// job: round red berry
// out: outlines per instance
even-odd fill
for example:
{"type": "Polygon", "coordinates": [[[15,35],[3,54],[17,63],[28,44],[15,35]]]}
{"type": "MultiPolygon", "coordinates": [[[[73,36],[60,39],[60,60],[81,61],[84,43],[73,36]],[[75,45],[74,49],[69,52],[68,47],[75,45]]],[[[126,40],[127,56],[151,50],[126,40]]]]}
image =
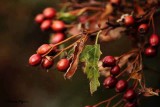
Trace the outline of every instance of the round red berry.
{"type": "Polygon", "coordinates": [[[56,33],[52,35],[51,34],[50,43],[51,43],[55,44],[60,42],[64,40],[65,37],[63,33],[56,33]]]}
{"type": "Polygon", "coordinates": [[[47,18],[51,18],[55,17],[56,13],[56,10],[54,8],[48,7],[49,8],[45,8],[43,12],[43,15],[47,18]]]}
{"type": "Polygon", "coordinates": [[[139,33],[146,33],[148,30],[148,24],[141,24],[138,28],[139,33]]]}
{"type": "Polygon", "coordinates": [[[115,87],[117,93],[118,92],[122,92],[126,90],[128,86],[128,85],[127,81],[123,80],[119,80],[116,85],[116,89],[115,87]]]}
{"type": "Polygon", "coordinates": [[[132,102],[127,102],[129,103],[126,103],[124,107],[136,107],[136,103],[132,102]]]}
{"type": "Polygon", "coordinates": [[[44,20],[41,24],[40,28],[41,28],[42,31],[48,30],[50,27],[52,23],[51,20],[44,20]]]}
{"type": "Polygon", "coordinates": [[[135,21],[134,20],[133,16],[127,16],[124,18],[124,22],[126,26],[130,26],[134,24],[135,21]]]}
{"type": "Polygon", "coordinates": [[[153,46],[158,46],[159,44],[159,36],[155,34],[154,34],[150,36],[149,41],[150,45],[153,46]]]}
{"type": "Polygon", "coordinates": [[[57,20],[55,22],[54,20],[51,26],[51,28],[55,31],[62,31],[65,27],[65,25],[63,21],[57,20]]]}
{"type": "Polygon", "coordinates": [[[47,57],[43,59],[41,66],[46,69],[48,69],[52,67],[53,65],[53,60],[51,58],[47,57]]]}
{"type": "Polygon", "coordinates": [[[108,77],[104,80],[103,85],[107,88],[111,88],[115,87],[116,83],[117,83],[117,79],[115,77],[111,76],[108,77]]]}
{"type": "Polygon", "coordinates": [[[42,23],[44,20],[44,15],[42,14],[38,14],[35,18],[35,22],[38,23],[42,23]]]}
{"type": "Polygon", "coordinates": [[[115,65],[117,66],[112,67],[110,71],[111,74],[115,76],[119,74],[120,73],[120,69],[119,65],[115,65]]]}
{"type": "Polygon", "coordinates": [[[119,4],[121,0],[110,0],[110,3],[118,5],[119,4]]]}
{"type": "Polygon", "coordinates": [[[134,90],[132,89],[128,89],[130,90],[127,90],[124,94],[123,98],[128,101],[132,101],[136,99],[136,94],[134,90]]]}
{"type": "Polygon", "coordinates": [[[149,57],[155,56],[156,54],[157,53],[155,48],[153,47],[147,47],[144,52],[145,55],[149,57]]]}
{"type": "Polygon", "coordinates": [[[35,66],[40,64],[42,59],[42,57],[38,54],[33,54],[29,59],[29,63],[31,66],[35,66]]]}
{"type": "Polygon", "coordinates": [[[103,59],[102,63],[103,61],[103,67],[112,67],[116,65],[116,61],[114,57],[112,56],[107,56],[103,59]]]}
{"type": "Polygon", "coordinates": [[[62,71],[63,72],[67,70],[69,68],[70,64],[69,60],[67,59],[62,59],[57,63],[57,67],[58,71],[62,71]]]}
{"type": "Polygon", "coordinates": [[[47,53],[51,48],[52,47],[48,44],[44,44],[42,45],[38,48],[37,53],[38,54],[42,55],[47,53]]]}

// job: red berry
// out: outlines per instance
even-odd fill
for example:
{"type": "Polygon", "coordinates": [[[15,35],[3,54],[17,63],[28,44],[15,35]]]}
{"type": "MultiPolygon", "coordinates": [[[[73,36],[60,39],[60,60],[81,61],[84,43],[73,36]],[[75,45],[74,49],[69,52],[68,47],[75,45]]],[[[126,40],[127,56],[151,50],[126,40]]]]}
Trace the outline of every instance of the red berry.
{"type": "Polygon", "coordinates": [[[40,28],[41,28],[42,31],[48,30],[50,27],[52,23],[51,20],[44,20],[41,24],[40,28]]]}
{"type": "Polygon", "coordinates": [[[146,24],[141,24],[138,28],[139,33],[146,33],[148,29],[148,25],[146,24]]]}
{"type": "Polygon", "coordinates": [[[52,67],[53,65],[53,60],[51,58],[47,57],[48,58],[44,58],[42,62],[42,67],[46,69],[48,69],[52,67]]]}
{"type": "Polygon", "coordinates": [[[151,46],[158,46],[159,44],[159,36],[155,34],[152,34],[149,39],[149,42],[151,46]]]}
{"type": "Polygon", "coordinates": [[[51,28],[55,31],[62,31],[65,27],[65,25],[63,21],[57,20],[55,22],[54,20],[51,26],[51,28]]]}
{"type": "Polygon", "coordinates": [[[70,63],[68,59],[62,59],[57,63],[57,67],[58,71],[62,71],[63,72],[67,70],[70,65],[70,63]]]}
{"type": "Polygon", "coordinates": [[[110,71],[111,74],[115,76],[119,74],[120,73],[120,69],[119,65],[115,65],[117,66],[112,67],[110,71]]]}
{"type": "Polygon", "coordinates": [[[51,35],[51,37],[50,42],[54,44],[58,43],[64,40],[65,37],[63,33],[58,33],[51,35]]]}
{"type": "Polygon", "coordinates": [[[136,104],[132,102],[133,103],[129,102],[127,103],[126,103],[124,107],[136,107],[136,104]]]}
{"type": "Polygon", "coordinates": [[[110,0],[110,3],[118,5],[119,4],[121,0],[110,0]]]}
{"type": "Polygon", "coordinates": [[[44,19],[44,15],[42,14],[38,14],[35,18],[35,22],[38,23],[42,23],[44,19]]]}
{"type": "Polygon", "coordinates": [[[122,92],[127,89],[128,85],[127,81],[123,80],[119,80],[116,85],[116,92],[122,92]]]}
{"type": "Polygon", "coordinates": [[[38,48],[37,53],[38,54],[42,55],[47,53],[51,48],[52,47],[48,44],[44,44],[42,45],[38,48]]]}
{"type": "Polygon", "coordinates": [[[108,77],[104,80],[103,85],[107,88],[112,88],[116,85],[117,81],[117,79],[115,77],[111,76],[108,77]]]}
{"type": "Polygon", "coordinates": [[[112,56],[107,56],[103,59],[102,63],[103,61],[103,66],[106,67],[111,67],[115,66],[116,62],[115,58],[112,56]]]}
{"type": "Polygon", "coordinates": [[[134,20],[133,16],[127,16],[124,18],[124,22],[126,26],[130,26],[134,24],[135,21],[134,20]]]}
{"type": "Polygon", "coordinates": [[[45,9],[44,9],[43,13],[46,18],[53,18],[56,14],[56,10],[53,8],[49,7],[45,9]]]}
{"type": "Polygon", "coordinates": [[[42,57],[38,54],[33,54],[29,59],[29,63],[31,66],[35,66],[41,63],[42,57]]]}
{"type": "Polygon", "coordinates": [[[132,89],[128,89],[130,90],[127,90],[124,94],[123,98],[128,101],[134,101],[132,100],[136,99],[136,94],[134,90],[132,89]]]}
{"type": "Polygon", "coordinates": [[[153,47],[148,47],[147,49],[146,47],[144,54],[149,57],[155,56],[156,54],[156,49],[153,47]]]}
{"type": "Polygon", "coordinates": [[[79,17],[79,22],[84,23],[87,21],[88,16],[84,15],[79,17]]]}

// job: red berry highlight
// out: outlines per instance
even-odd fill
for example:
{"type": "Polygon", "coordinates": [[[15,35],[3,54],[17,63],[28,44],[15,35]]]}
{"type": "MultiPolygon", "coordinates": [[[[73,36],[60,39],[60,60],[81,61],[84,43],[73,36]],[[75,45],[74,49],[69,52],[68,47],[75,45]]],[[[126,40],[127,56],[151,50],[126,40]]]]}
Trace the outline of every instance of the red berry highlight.
{"type": "Polygon", "coordinates": [[[44,20],[41,24],[41,25],[40,27],[42,31],[48,30],[50,28],[51,24],[51,20],[44,20]]]}
{"type": "Polygon", "coordinates": [[[144,54],[149,57],[155,56],[156,54],[156,49],[153,47],[147,47],[145,50],[144,54]]]}
{"type": "Polygon", "coordinates": [[[49,7],[45,9],[44,8],[43,15],[47,18],[51,18],[55,17],[56,13],[56,10],[53,8],[49,7]]]}
{"type": "Polygon", "coordinates": [[[138,32],[141,33],[146,33],[148,30],[148,24],[141,24],[138,28],[138,32]]]}
{"type": "Polygon", "coordinates": [[[60,42],[64,40],[65,39],[65,35],[62,33],[57,33],[52,35],[51,34],[50,43],[55,44],[60,42]]]}
{"type": "Polygon", "coordinates": [[[117,83],[117,79],[115,77],[111,76],[107,77],[104,81],[103,84],[105,87],[106,88],[111,88],[115,87],[116,83],[117,83]]]}
{"type": "Polygon", "coordinates": [[[118,92],[122,92],[126,90],[128,86],[128,85],[127,81],[123,80],[119,80],[116,85],[116,89],[115,87],[117,93],[118,92]]]}
{"type": "Polygon", "coordinates": [[[60,71],[64,72],[65,71],[69,68],[70,64],[69,60],[67,59],[61,59],[57,64],[57,70],[60,71]]]}
{"type": "Polygon", "coordinates": [[[155,34],[154,34],[150,36],[149,41],[150,45],[153,46],[158,46],[159,44],[159,40],[160,42],[159,37],[159,36],[155,34]]]}
{"type": "Polygon", "coordinates": [[[110,3],[118,5],[119,4],[121,0],[110,0],[110,3]]]}
{"type": "Polygon", "coordinates": [[[112,67],[116,65],[116,61],[114,57],[112,56],[107,56],[103,59],[102,63],[103,61],[103,67],[112,67]]]}
{"type": "Polygon", "coordinates": [[[29,63],[31,66],[35,66],[40,64],[42,59],[42,57],[38,54],[33,54],[29,59],[29,63]]]}
{"type": "Polygon", "coordinates": [[[42,62],[42,65],[41,66],[46,69],[48,69],[52,67],[53,65],[53,60],[51,58],[47,57],[48,58],[44,58],[42,62]]]}
{"type": "Polygon", "coordinates": [[[136,107],[136,104],[133,102],[130,102],[126,103],[124,107],[136,107]]]}
{"type": "Polygon", "coordinates": [[[52,47],[48,44],[44,44],[42,45],[38,48],[37,53],[38,54],[42,55],[47,53],[51,48],[52,47]]]}
{"type": "Polygon", "coordinates": [[[38,14],[35,18],[35,22],[38,23],[38,24],[43,22],[45,17],[44,16],[43,14],[38,14]]]}
{"type": "Polygon", "coordinates": [[[65,25],[63,21],[57,20],[55,22],[54,20],[51,26],[51,28],[55,31],[62,31],[65,27],[65,25]]]}
{"type": "Polygon", "coordinates": [[[119,74],[120,73],[120,69],[119,65],[115,65],[117,66],[112,67],[110,71],[111,74],[115,76],[119,74]]]}
{"type": "Polygon", "coordinates": [[[127,16],[124,18],[124,22],[126,26],[130,26],[134,24],[135,21],[134,20],[133,16],[127,16]]]}
{"type": "Polygon", "coordinates": [[[127,90],[124,94],[123,98],[128,101],[132,101],[136,99],[136,94],[134,90],[132,89],[128,89],[130,90],[127,90]]]}

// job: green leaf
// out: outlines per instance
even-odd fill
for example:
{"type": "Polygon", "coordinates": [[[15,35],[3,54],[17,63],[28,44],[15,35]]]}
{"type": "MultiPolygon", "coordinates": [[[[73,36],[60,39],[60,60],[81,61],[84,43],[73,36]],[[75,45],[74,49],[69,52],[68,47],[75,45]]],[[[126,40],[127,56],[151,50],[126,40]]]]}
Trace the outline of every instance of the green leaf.
{"type": "Polygon", "coordinates": [[[63,13],[63,12],[59,14],[58,19],[62,20],[67,23],[70,23],[74,21],[74,19],[75,21],[77,17],[69,13],[63,13]]]}
{"type": "Polygon", "coordinates": [[[85,48],[82,53],[80,59],[81,62],[85,62],[84,74],[85,73],[86,73],[88,80],[89,78],[90,84],[90,91],[92,95],[97,89],[100,85],[100,83],[98,79],[100,76],[98,66],[98,62],[100,58],[101,53],[102,54],[100,49],[100,45],[98,44],[94,44],[96,45],[89,45],[85,46],[85,48]]]}

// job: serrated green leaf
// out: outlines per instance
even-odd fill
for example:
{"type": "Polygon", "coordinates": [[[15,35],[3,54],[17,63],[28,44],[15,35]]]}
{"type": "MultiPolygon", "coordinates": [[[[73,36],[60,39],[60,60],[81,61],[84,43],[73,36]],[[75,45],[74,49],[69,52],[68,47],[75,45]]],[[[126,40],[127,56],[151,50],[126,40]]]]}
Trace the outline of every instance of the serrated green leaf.
{"type": "Polygon", "coordinates": [[[85,62],[84,74],[85,73],[86,73],[88,80],[89,78],[90,84],[90,91],[92,95],[97,89],[100,85],[100,83],[98,79],[100,76],[98,66],[98,62],[100,58],[101,53],[102,54],[100,49],[100,45],[98,44],[94,44],[96,45],[89,45],[85,46],[85,48],[82,53],[81,56],[80,60],[82,61],[80,62],[85,62]]]}

